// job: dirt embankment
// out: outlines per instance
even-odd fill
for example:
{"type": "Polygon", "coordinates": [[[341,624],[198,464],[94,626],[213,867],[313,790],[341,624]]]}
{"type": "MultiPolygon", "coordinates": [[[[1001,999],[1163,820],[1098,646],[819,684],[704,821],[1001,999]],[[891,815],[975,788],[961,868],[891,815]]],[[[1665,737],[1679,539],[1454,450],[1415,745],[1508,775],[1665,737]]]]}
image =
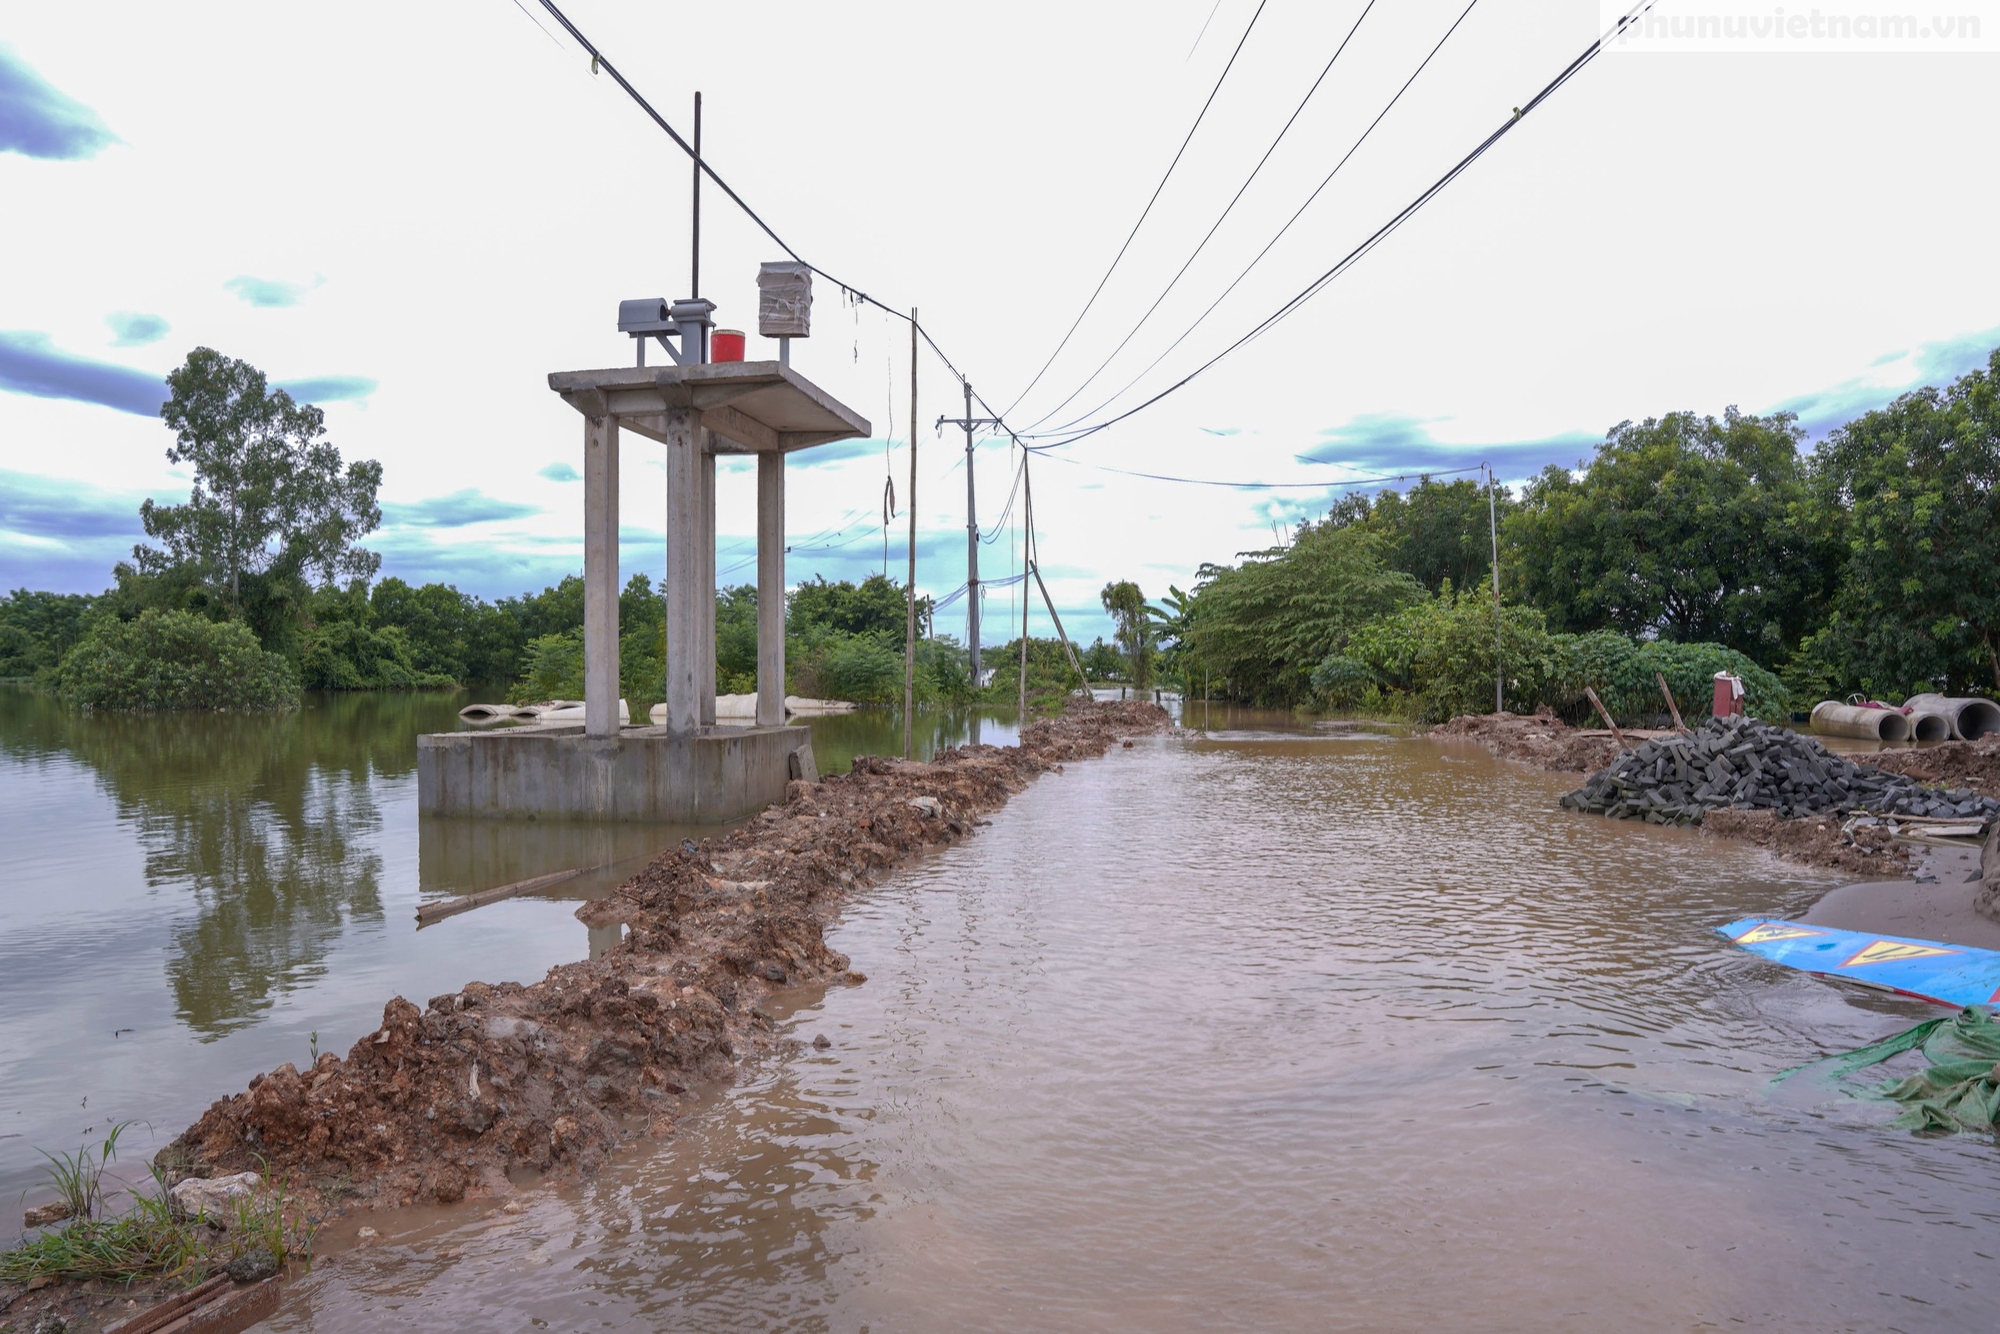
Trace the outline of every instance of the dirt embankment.
{"type": "Polygon", "coordinates": [[[348,1198],[378,1206],[503,1192],[511,1169],[590,1171],[622,1139],[670,1130],[690,1082],[725,1078],[744,1055],[771,1043],[771,1027],[758,1005],[774,987],[818,981],[864,981],[824,941],[824,932],[846,892],[921,852],[955,843],[1042,772],[1106,752],[1121,737],[1167,731],[1169,716],[1154,704],[1077,704],[1060,720],[1031,724],[1018,747],[949,749],[927,764],[863,756],[848,775],[791,785],[787,800],[728,836],[664,854],[586,914],[593,922],[623,921],[627,939],[598,959],[557,967],[535,985],[473,983],[419,1007],[398,996],[386,1005],[381,1028],[361,1038],[344,1058],[328,1052],[302,1072],[288,1063],[252,1080],[246,1092],[218,1101],[160,1156],[172,1175],[216,1175],[268,1165],[321,1209],[348,1198]]]}
{"type": "Polygon", "coordinates": [[[1884,751],[1867,757],[1876,767],[1906,775],[1930,786],[1970,789],[1984,796],[2000,797],[2000,735],[1989,735],[1972,742],[1954,741],[1919,749],[1884,751]]]}
{"type": "Polygon", "coordinates": [[[1549,714],[1520,715],[1504,712],[1491,715],[1461,715],[1430,729],[1430,736],[1471,740],[1504,758],[1522,761],[1550,771],[1588,773],[1606,768],[1619,754],[1620,747],[1608,732],[1574,728],[1549,714]]]}
{"type": "Polygon", "coordinates": [[[1708,811],[1698,828],[1703,835],[1749,841],[1790,861],[1877,879],[1893,878],[1909,873],[1919,860],[1919,853],[1908,844],[1896,842],[1885,825],[1860,826],[1843,836],[1843,819],[1833,815],[1781,818],[1775,811],[1724,808],[1708,811]]]}

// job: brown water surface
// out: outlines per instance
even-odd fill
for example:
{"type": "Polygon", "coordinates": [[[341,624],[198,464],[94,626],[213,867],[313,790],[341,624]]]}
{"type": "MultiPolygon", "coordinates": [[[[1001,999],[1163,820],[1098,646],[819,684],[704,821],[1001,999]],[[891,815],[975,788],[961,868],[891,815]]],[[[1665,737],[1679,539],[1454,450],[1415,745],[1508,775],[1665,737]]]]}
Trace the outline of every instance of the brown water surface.
{"type": "Polygon", "coordinates": [[[797,1044],[749,1069],[666,1142],[633,1150],[588,1184],[523,1190],[515,1205],[367,1219],[383,1242],[325,1258],[272,1325],[284,1329],[842,1330],[1605,1329],[1990,1329],[2000,1284],[2000,1155],[1987,1139],[1890,1133],[1882,1107],[1772,1091],[1774,1072],[1928,1018],[1925,1006],[1834,987],[1730,949],[1711,928],[1751,912],[1796,913],[1831,882],[1696,834],[1561,814],[1561,779],[1428,742],[1272,726],[1151,741],[1038,781],[974,838],[853,899],[833,941],[871,978],[865,986],[789,997],[779,1025],[797,1044]]]}

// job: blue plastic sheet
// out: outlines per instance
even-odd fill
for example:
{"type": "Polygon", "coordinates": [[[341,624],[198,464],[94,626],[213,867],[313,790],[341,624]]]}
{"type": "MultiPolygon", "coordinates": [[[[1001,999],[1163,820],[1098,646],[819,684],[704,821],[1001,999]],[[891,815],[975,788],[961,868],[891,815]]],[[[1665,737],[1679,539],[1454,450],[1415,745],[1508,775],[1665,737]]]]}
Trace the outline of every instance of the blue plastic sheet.
{"type": "Polygon", "coordinates": [[[1855,932],[1753,916],[1718,927],[1717,932],[1743,948],[1783,965],[1957,1007],[2000,1005],[2000,952],[1909,938],[1855,932]]]}

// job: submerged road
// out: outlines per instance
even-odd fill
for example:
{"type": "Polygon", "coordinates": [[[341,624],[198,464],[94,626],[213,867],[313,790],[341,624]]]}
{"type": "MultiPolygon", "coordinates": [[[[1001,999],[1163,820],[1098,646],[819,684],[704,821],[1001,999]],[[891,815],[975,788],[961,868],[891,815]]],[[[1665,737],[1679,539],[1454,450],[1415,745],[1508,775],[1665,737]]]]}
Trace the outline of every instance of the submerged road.
{"type": "Polygon", "coordinates": [[[750,1069],[668,1142],[631,1152],[582,1186],[522,1190],[512,1202],[343,1221],[272,1327],[303,1330],[553,1327],[567,1329],[1686,1329],[1742,1323],[1766,1329],[1962,1330],[1991,1324],[2000,1165],[1989,1142],[1884,1132],[1882,1107],[1783,1101],[1766,1084],[1777,1070],[1928,1018],[1923,1005],[1836,988],[1732,950],[1711,928],[1736,916],[1798,914],[1834,881],[1686,831],[1568,816],[1553,809],[1563,779],[1425,741],[1244,732],[1153,740],[1041,779],[973,838],[855,897],[830,942],[871,978],[866,986],[788,997],[779,1024],[798,1044],[750,1069]],[[341,1250],[363,1222],[384,1234],[375,1246],[341,1250]]]}

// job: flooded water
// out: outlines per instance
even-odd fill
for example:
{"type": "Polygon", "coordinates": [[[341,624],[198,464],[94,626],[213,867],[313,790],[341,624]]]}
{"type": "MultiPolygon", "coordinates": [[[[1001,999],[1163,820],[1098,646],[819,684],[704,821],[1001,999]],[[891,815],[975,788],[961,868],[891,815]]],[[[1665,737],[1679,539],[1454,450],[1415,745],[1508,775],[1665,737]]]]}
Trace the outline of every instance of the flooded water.
{"type": "Polygon", "coordinates": [[[1796,913],[1830,882],[1694,833],[1561,814],[1559,779],[1428,742],[1268,726],[1139,743],[1039,780],[978,834],[853,899],[834,939],[868,983],[787,998],[780,1025],[798,1044],[753,1066],[667,1142],[634,1148],[588,1184],[525,1191],[512,1215],[485,1204],[368,1219],[383,1241],[343,1250],[358,1221],[343,1222],[273,1329],[843,1330],[1602,1329],[1958,1330],[1991,1327],[2000,1280],[2000,1156],[1988,1139],[1889,1133],[1882,1108],[1773,1094],[1772,1073],[1929,1017],[1924,1006],[1835,987],[1728,948],[1711,927],[1752,912],[1796,913]]]}
{"type": "MultiPolygon", "coordinates": [[[[286,716],[83,715],[28,689],[0,686],[0,846],[9,862],[0,884],[0,1199],[9,1207],[42,1178],[39,1149],[70,1150],[126,1120],[124,1168],[140,1176],[153,1147],[175,1136],[210,1102],[285,1060],[303,1064],[317,1046],[344,1052],[397,993],[422,1001],[472,980],[530,980],[605,945],[572,916],[578,900],[603,894],[659,848],[710,829],[419,819],[416,792],[416,735],[457,728],[462,696],[448,693],[319,695],[286,716]],[[416,929],[418,903],[576,867],[599,868],[551,889],[416,929]]],[[[821,767],[843,771],[858,750],[902,750],[899,714],[870,711],[813,721],[821,767]]],[[[1011,743],[1012,723],[942,712],[920,714],[919,753],[970,738],[1011,743]]]]}

